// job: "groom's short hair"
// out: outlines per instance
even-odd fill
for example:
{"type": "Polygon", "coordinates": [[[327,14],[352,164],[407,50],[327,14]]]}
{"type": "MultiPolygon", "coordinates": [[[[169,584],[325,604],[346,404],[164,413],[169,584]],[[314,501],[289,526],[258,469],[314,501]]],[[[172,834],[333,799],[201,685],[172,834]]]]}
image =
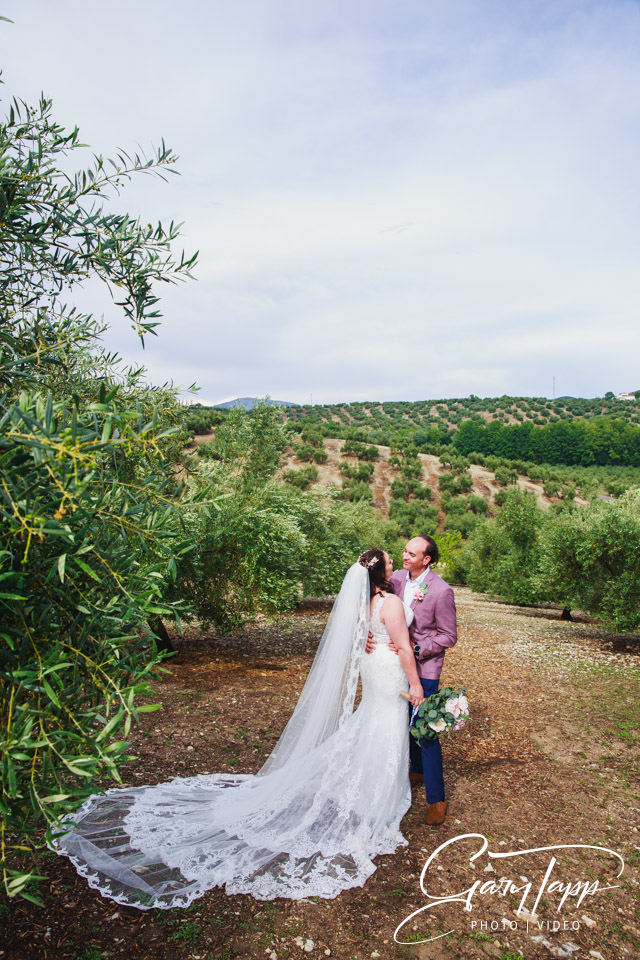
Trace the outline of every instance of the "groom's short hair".
{"type": "Polygon", "coordinates": [[[438,547],[434,540],[428,535],[421,534],[417,536],[427,542],[426,543],[426,548],[424,552],[425,555],[429,555],[431,559],[431,564],[437,564],[439,560],[440,556],[438,547]]]}

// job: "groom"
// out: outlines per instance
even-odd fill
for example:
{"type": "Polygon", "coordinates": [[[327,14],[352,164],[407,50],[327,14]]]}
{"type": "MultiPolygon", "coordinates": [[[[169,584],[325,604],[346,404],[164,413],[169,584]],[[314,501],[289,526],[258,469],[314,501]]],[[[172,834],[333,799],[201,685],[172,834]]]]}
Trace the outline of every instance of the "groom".
{"type": "MultiPolygon", "coordinates": [[[[403,553],[403,569],[393,573],[390,580],[396,595],[414,611],[414,618],[408,630],[414,649],[418,671],[425,698],[437,692],[446,649],[453,646],[457,640],[456,610],[453,590],[446,582],[432,571],[431,566],[439,561],[439,551],[434,539],[422,534],[409,540],[403,553]]],[[[426,821],[428,825],[440,825],[444,820],[448,809],[445,797],[441,746],[439,738],[416,740],[410,735],[410,780],[412,785],[424,782],[428,807],[426,821]]],[[[368,641],[366,649],[370,653],[376,642],[368,641]]]]}

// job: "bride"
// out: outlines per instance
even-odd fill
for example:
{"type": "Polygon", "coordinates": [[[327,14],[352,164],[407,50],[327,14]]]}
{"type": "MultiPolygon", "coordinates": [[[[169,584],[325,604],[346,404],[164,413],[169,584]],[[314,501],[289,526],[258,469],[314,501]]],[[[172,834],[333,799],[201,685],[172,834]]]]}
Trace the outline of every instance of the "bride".
{"type": "Polygon", "coordinates": [[[50,844],[57,853],[68,856],[90,885],[117,902],[141,909],[183,907],[212,887],[224,884],[227,894],[250,894],[258,899],[318,897],[333,898],[346,888],[361,886],[376,869],[372,859],[379,854],[389,854],[407,843],[398,827],[411,802],[408,772],[408,722],[406,701],[398,693],[408,690],[414,707],[424,699],[406,626],[412,614],[393,593],[387,580],[394,568],[386,552],[367,550],[347,572],[293,715],[268,759],[256,775],[219,774],[180,778],[153,786],[112,789],[91,797],[59,824],[50,844]],[[362,657],[369,629],[378,643],[373,654],[362,657]],[[363,684],[359,707],[353,711],[359,674],[363,684]],[[390,637],[398,651],[398,657],[387,648],[390,637]]]}

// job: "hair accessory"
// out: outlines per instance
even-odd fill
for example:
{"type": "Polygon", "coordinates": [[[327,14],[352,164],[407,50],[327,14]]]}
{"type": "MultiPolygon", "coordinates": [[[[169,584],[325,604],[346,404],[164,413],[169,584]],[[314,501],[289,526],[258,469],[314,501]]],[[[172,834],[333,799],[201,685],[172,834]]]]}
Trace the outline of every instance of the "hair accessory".
{"type": "Polygon", "coordinates": [[[365,568],[369,569],[375,566],[379,561],[380,557],[373,557],[368,560],[364,560],[364,554],[361,554],[358,560],[358,563],[365,568]]]}

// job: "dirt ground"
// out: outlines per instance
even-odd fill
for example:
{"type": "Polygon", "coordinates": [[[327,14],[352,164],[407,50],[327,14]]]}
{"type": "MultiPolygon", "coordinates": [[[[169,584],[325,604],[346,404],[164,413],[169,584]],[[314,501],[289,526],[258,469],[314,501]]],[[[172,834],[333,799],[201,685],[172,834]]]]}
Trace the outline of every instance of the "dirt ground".
{"type": "MultiPolygon", "coordinates": [[[[22,900],[0,900],[0,959],[5,960],[105,960],[122,957],[149,960],[275,960],[302,957],[482,960],[488,956],[508,960],[565,956],[611,960],[640,957],[640,786],[638,693],[640,688],[640,638],[607,635],[593,623],[560,621],[558,612],[518,608],[494,602],[457,588],[460,640],[446,656],[442,684],[466,685],[473,721],[443,743],[449,815],[440,828],[425,825],[425,794],[415,786],[412,807],[401,825],[409,846],[377,860],[377,870],[362,889],[348,890],[336,899],[261,902],[215,889],[185,910],[145,912],[119,906],[93,892],[65,859],[49,854],[41,862],[40,908],[22,900]],[[615,856],[588,846],[611,849],[625,860],[621,877],[615,856]],[[401,928],[394,941],[394,932],[407,916],[431,903],[401,928]],[[438,850],[424,877],[424,893],[420,877],[428,857],[438,850]],[[529,883],[522,913],[515,913],[529,883]]],[[[199,773],[257,771],[273,747],[294,706],[328,614],[328,603],[316,602],[291,615],[262,620],[227,638],[192,634],[182,641],[168,673],[154,682],[155,699],[164,709],[144,715],[131,740],[135,759],[122,770],[125,784],[149,784],[199,773]]]]}

